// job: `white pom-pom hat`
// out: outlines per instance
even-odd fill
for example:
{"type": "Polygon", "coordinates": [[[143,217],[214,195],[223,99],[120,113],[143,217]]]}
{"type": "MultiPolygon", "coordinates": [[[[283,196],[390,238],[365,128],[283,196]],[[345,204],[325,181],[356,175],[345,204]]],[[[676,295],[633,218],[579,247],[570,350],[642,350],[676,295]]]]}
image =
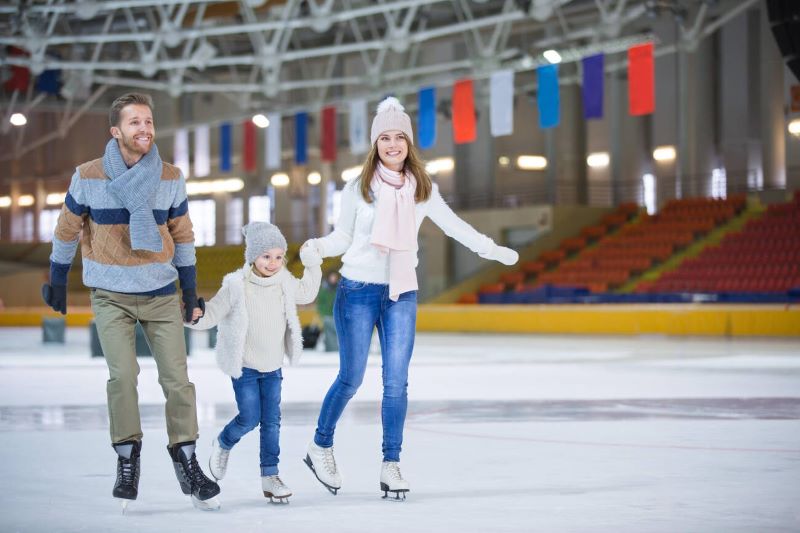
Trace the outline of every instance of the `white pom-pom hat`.
{"type": "Polygon", "coordinates": [[[379,103],[376,114],[373,120],[371,130],[371,144],[374,144],[381,133],[392,130],[398,130],[404,133],[410,142],[413,144],[413,132],[411,122],[409,115],[405,113],[404,108],[395,97],[388,97],[379,103]]]}

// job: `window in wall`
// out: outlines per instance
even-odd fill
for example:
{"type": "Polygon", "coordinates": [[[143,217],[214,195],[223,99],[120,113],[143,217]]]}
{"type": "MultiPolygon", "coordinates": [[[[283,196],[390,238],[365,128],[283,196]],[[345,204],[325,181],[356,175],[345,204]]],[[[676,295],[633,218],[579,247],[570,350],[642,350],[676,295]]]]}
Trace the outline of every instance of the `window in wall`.
{"type": "Polygon", "coordinates": [[[193,225],[196,246],[213,246],[215,243],[216,211],[215,201],[211,199],[205,200],[192,200],[188,202],[189,215],[193,225]]]}
{"type": "Polygon", "coordinates": [[[341,191],[336,190],[335,185],[332,181],[327,183],[328,187],[326,214],[326,219],[329,226],[334,225],[340,216],[341,200],[341,191]]]}
{"type": "Polygon", "coordinates": [[[711,197],[716,198],[725,199],[727,191],[727,180],[725,168],[716,168],[712,170],[711,183],[711,197]]]}
{"type": "Polygon", "coordinates": [[[57,223],[58,217],[61,211],[60,209],[44,209],[40,215],[39,238],[40,242],[48,242],[52,241],[54,231],[57,223]]]}
{"type": "Polygon", "coordinates": [[[249,198],[249,222],[261,221],[264,222],[270,222],[271,208],[272,203],[270,196],[255,196],[249,198]]]}
{"type": "Polygon", "coordinates": [[[656,180],[654,174],[643,174],[642,181],[642,200],[640,204],[645,206],[648,214],[654,214],[656,211],[656,180]]]}
{"type": "Polygon", "coordinates": [[[33,241],[34,233],[34,215],[32,211],[26,211],[21,213],[16,222],[12,226],[12,231],[11,240],[19,242],[29,242],[33,241]]]}
{"type": "Polygon", "coordinates": [[[226,244],[241,244],[243,236],[241,232],[241,228],[243,224],[243,198],[233,198],[228,201],[226,213],[226,244]]]}
{"type": "Polygon", "coordinates": [[[747,180],[748,190],[763,190],[763,173],[761,168],[757,169],[752,169],[748,170],[747,180]]]}

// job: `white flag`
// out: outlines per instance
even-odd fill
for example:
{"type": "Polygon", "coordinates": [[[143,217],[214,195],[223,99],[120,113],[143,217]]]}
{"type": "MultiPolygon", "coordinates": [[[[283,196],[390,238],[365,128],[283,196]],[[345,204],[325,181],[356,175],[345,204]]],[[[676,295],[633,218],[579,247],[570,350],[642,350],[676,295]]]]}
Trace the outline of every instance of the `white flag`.
{"type": "Polygon", "coordinates": [[[207,177],[210,173],[210,127],[206,125],[196,127],[195,133],[194,177],[207,177]]]}
{"type": "Polygon", "coordinates": [[[513,134],[513,111],[514,89],[514,73],[512,70],[496,71],[491,75],[490,86],[490,115],[491,135],[495,137],[500,136],[513,134]]]}
{"type": "Polygon", "coordinates": [[[173,155],[174,165],[178,167],[183,174],[184,178],[188,179],[190,170],[189,157],[189,133],[187,129],[184,128],[180,128],[175,131],[174,142],[174,150],[173,155]]]}
{"type": "Polygon", "coordinates": [[[267,128],[265,143],[265,150],[266,154],[265,161],[265,165],[266,169],[277,169],[281,168],[281,149],[281,115],[278,113],[269,113],[268,118],[269,124],[267,128]]]}
{"type": "Polygon", "coordinates": [[[358,100],[350,102],[349,125],[350,149],[352,154],[356,155],[366,153],[369,148],[367,133],[367,104],[366,100],[358,100]]]}

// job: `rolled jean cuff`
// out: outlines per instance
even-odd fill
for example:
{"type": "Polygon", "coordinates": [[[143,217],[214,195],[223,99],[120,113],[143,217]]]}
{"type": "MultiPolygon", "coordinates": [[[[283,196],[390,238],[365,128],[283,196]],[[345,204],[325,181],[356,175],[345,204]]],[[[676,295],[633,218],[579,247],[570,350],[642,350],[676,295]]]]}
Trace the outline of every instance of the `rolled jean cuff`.
{"type": "Polygon", "coordinates": [[[272,466],[262,466],[261,469],[261,475],[262,477],[278,475],[279,472],[277,464],[272,466]]]}

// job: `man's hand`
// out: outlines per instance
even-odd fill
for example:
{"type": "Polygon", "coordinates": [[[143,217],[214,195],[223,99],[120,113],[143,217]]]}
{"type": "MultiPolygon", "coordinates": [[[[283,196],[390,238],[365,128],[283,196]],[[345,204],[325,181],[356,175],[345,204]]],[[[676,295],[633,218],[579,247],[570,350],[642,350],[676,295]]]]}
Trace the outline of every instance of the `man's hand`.
{"type": "Polygon", "coordinates": [[[47,305],[56,311],[65,315],[67,310],[67,298],[66,285],[56,285],[44,284],[42,287],[42,296],[47,305]]]}
{"type": "Polygon", "coordinates": [[[183,311],[183,317],[185,322],[195,324],[199,318],[194,317],[194,310],[199,308],[201,312],[201,317],[205,310],[205,303],[203,298],[197,298],[197,294],[195,289],[186,289],[182,291],[183,311]]]}

